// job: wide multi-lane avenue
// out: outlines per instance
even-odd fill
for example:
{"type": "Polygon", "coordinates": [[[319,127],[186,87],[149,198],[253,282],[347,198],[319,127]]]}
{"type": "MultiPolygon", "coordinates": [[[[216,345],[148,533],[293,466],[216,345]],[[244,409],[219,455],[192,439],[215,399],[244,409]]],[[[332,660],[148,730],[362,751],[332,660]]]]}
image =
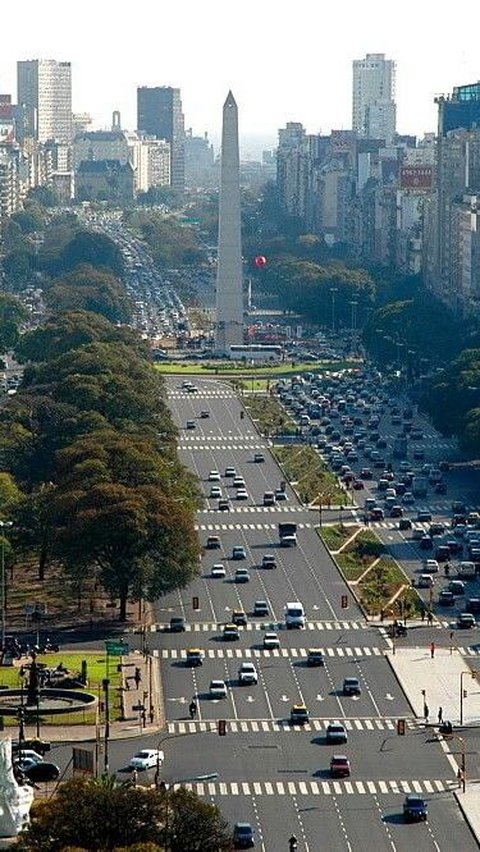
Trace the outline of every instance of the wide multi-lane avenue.
{"type": "Polygon", "coordinates": [[[454,770],[441,748],[416,720],[385,655],[387,639],[381,625],[368,625],[315,532],[318,514],[301,506],[288,484],[286,498],[272,507],[263,507],[264,492],[278,489],[284,476],[247,415],[241,417],[241,402],[225,382],[196,380],[197,392],[188,393],[179,379],[168,379],[169,401],[180,432],[179,448],[184,461],[196,472],[204,488],[207,503],[198,516],[199,537],[204,548],[200,576],[191,586],[158,602],[148,644],[161,666],[168,731],[160,739],[166,756],[162,774],[167,782],[187,784],[207,800],[218,803],[229,822],[248,821],[255,827],[257,848],[270,852],[289,849],[289,837],[296,836],[299,850],[426,850],[477,849],[477,844],[462,817],[452,791],[457,783],[454,770]],[[428,802],[429,822],[409,826],[402,821],[402,803],[407,792],[422,794],[428,802]],[[286,630],[284,608],[288,601],[301,601],[306,612],[305,629],[286,630]],[[329,771],[332,754],[345,754],[351,763],[351,777],[335,780],[329,771]],[[247,624],[239,627],[238,641],[226,641],[222,631],[236,610],[246,612],[247,624]],[[298,546],[279,547],[278,523],[296,522],[298,546]],[[336,745],[326,744],[326,729],[330,720],[343,722],[349,741],[336,745]],[[305,726],[290,725],[290,710],[294,704],[305,704],[311,717],[305,726]],[[255,665],[259,683],[239,686],[239,666],[247,662],[255,665]],[[227,466],[244,478],[247,497],[239,500],[231,477],[224,476],[227,466]],[[342,686],[345,677],[359,678],[361,695],[344,696],[342,686]],[[307,656],[310,648],[323,650],[324,667],[308,667],[307,656]],[[202,651],[203,666],[190,667],[185,659],[189,648],[202,651]],[[175,634],[168,629],[171,617],[184,616],[187,630],[175,634]],[[211,680],[224,681],[227,697],[210,697],[211,680]],[[217,497],[210,497],[212,487],[221,488],[221,499],[228,499],[230,508],[220,511],[217,497]],[[256,601],[266,601],[269,614],[256,617],[252,612],[256,601]],[[251,579],[241,584],[235,580],[236,568],[247,568],[251,579]],[[275,555],[276,569],[260,567],[265,554],[275,555]],[[265,648],[265,634],[276,633],[279,647],[265,648]],[[198,703],[198,716],[190,721],[188,706],[194,695],[198,703]],[[407,719],[406,736],[397,736],[396,719],[407,719]],[[219,549],[205,549],[208,536],[219,536],[219,549]],[[244,547],[246,559],[232,559],[233,547],[244,547]],[[212,576],[212,567],[222,563],[226,576],[212,576]],[[226,736],[218,735],[218,720],[226,721],[226,736]],[[264,454],[264,462],[254,462],[255,452],[264,454]],[[348,595],[348,608],[341,608],[344,595],[348,595]],[[218,470],[221,480],[208,476],[218,470]]]}

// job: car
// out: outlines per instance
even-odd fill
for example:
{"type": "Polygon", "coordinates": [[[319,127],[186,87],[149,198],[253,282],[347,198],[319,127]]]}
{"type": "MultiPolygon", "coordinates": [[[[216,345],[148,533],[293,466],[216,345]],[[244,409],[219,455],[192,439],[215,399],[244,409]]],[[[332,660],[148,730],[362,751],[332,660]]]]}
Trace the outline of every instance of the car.
{"type": "Polygon", "coordinates": [[[378,507],[375,507],[371,509],[370,514],[370,520],[375,521],[379,521],[384,520],[384,512],[382,508],[378,507]]]}
{"type": "Polygon", "coordinates": [[[290,724],[295,725],[303,725],[309,723],[309,713],[307,707],[303,704],[296,704],[291,708],[290,715],[290,724]]]}
{"type": "Polygon", "coordinates": [[[232,623],[238,626],[246,626],[248,620],[246,614],[243,610],[239,609],[232,610],[232,623]]]}
{"type": "Polygon", "coordinates": [[[229,500],[224,498],[225,499],[220,499],[218,502],[218,510],[221,511],[229,511],[230,509],[230,504],[229,500]]]}
{"type": "Polygon", "coordinates": [[[435,556],[438,562],[447,562],[450,558],[450,549],[448,545],[439,545],[436,550],[435,556]]]}
{"type": "Polygon", "coordinates": [[[254,830],[250,823],[246,822],[238,822],[234,824],[233,837],[234,847],[237,849],[244,849],[253,848],[255,845],[255,841],[254,830]]]}
{"type": "Polygon", "coordinates": [[[254,462],[257,463],[263,463],[265,460],[264,454],[262,453],[255,453],[253,459],[254,462]]]}
{"type": "Polygon", "coordinates": [[[420,795],[414,794],[408,794],[404,800],[403,809],[403,815],[406,822],[410,822],[427,821],[428,807],[426,802],[420,795]]]}
{"type": "Polygon", "coordinates": [[[411,519],[407,518],[400,518],[398,528],[403,531],[408,530],[412,528],[412,523],[411,519]]]}
{"type": "Polygon", "coordinates": [[[278,501],[284,501],[288,500],[288,495],[285,489],[276,489],[275,492],[275,500],[278,501]]]}
{"type": "Polygon", "coordinates": [[[438,601],[439,605],[446,606],[453,606],[455,603],[455,598],[452,592],[448,589],[444,589],[439,593],[438,601]]]}
{"type": "Polygon", "coordinates": [[[324,656],[322,651],[318,649],[313,648],[309,649],[307,659],[307,666],[312,667],[323,667],[325,664],[324,656]]]}
{"type": "Polygon", "coordinates": [[[240,637],[238,627],[235,623],[228,623],[224,625],[222,634],[224,641],[234,641],[239,640],[240,637]]]}
{"type": "Polygon", "coordinates": [[[473,613],[462,612],[464,613],[459,614],[457,620],[457,626],[461,629],[468,629],[476,627],[476,622],[473,613]]]}
{"type": "Polygon", "coordinates": [[[427,574],[439,573],[439,562],[435,559],[425,559],[423,566],[423,573],[427,574]]]}
{"type": "Polygon", "coordinates": [[[46,783],[57,780],[60,775],[60,768],[54,763],[50,761],[46,761],[42,760],[38,762],[26,760],[22,760],[15,764],[31,783],[46,783]]]}
{"type": "Polygon", "coordinates": [[[330,772],[332,777],[337,778],[350,777],[351,771],[350,763],[348,759],[345,755],[333,755],[330,761],[330,772]]]}
{"type": "Polygon", "coordinates": [[[420,548],[424,550],[429,550],[433,549],[433,541],[432,537],[427,534],[424,534],[420,539],[420,548]]]}
{"type": "Polygon", "coordinates": [[[263,496],[263,506],[274,506],[276,501],[275,498],[275,493],[272,491],[266,491],[263,496]]]}
{"type": "Polygon", "coordinates": [[[253,615],[259,617],[257,616],[265,617],[269,615],[269,607],[267,601],[261,600],[257,600],[254,604],[253,611],[253,615]]]}
{"type": "Polygon", "coordinates": [[[373,474],[371,469],[369,468],[362,468],[359,475],[360,478],[363,479],[369,480],[373,478],[373,474]]]}
{"type": "Polygon", "coordinates": [[[360,684],[358,678],[354,677],[348,677],[344,679],[342,691],[345,696],[356,696],[361,694],[361,689],[360,684]]]}
{"type": "Polygon", "coordinates": [[[418,510],[417,514],[416,519],[419,522],[431,522],[432,518],[431,512],[428,510],[418,510]]]}
{"type": "Polygon", "coordinates": [[[244,661],[241,665],[239,670],[238,677],[240,685],[249,685],[258,683],[258,674],[255,665],[251,662],[244,661]]]}
{"type": "Polygon", "coordinates": [[[431,523],[429,529],[429,534],[430,536],[434,536],[443,535],[445,532],[445,526],[443,523],[435,522],[436,523],[431,523]]]}
{"type": "Polygon", "coordinates": [[[38,752],[33,749],[23,748],[22,749],[18,748],[16,750],[18,753],[18,757],[15,759],[19,760],[21,755],[21,761],[41,762],[43,760],[43,756],[38,752]]]}
{"type": "Polygon", "coordinates": [[[470,613],[480,613],[480,597],[471,597],[467,599],[465,607],[465,612],[470,613]]]}
{"type": "Polygon", "coordinates": [[[202,419],[206,419],[210,417],[210,411],[208,410],[202,410],[200,414],[200,418],[202,419]]]}
{"type": "Polygon", "coordinates": [[[136,753],[130,760],[128,766],[130,770],[146,770],[150,768],[155,768],[164,763],[164,753],[162,750],[154,749],[143,749],[136,753]]]}
{"type": "Polygon", "coordinates": [[[346,743],[348,739],[347,731],[345,727],[342,723],[338,722],[330,722],[327,727],[326,732],[326,740],[327,744],[334,743],[346,743]]]}
{"type": "Polygon", "coordinates": [[[363,481],[359,479],[355,479],[352,483],[352,488],[355,490],[364,490],[364,485],[363,481]]]}
{"type": "Polygon", "coordinates": [[[454,597],[463,596],[465,593],[465,584],[460,580],[451,580],[448,586],[449,591],[451,591],[454,597]]]}
{"type": "Polygon", "coordinates": [[[236,495],[236,499],[239,500],[248,500],[249,495],[248,494],[247,490],[244,488],[239,488],[237,491],[236,495]]]}
{"type": "Polygon", "coordinates": [[[234,546],[232,549],[232,559],[235,560],[241,560],[246,559],[247,556],[245,547],[243,546],[234,546]]]}
{"type": "Polygon", "coordinates": [[[235,573],[235,579],[234,577],[236,583],[246,583],[250,581],[250,574],[247,568],[238,568],[235,573]]]}
{"type": "Polygon", "coordinates": [[[186,619],[180,616],[175,616],[170,618],[169,627],[169,632],[175,633],[180,632],[185,632],[187,624],[186,619]]]}
{"type": "Polygon", "coordinates": [[[221,487],[217,486],[212,486],[210,490],[210,495],[209,493],[210,498],[215,499],[221,498],[222,496],[222,491],[221,487]]]}
{"type": "Polygon", "coordinates": [[[280,642],[277,633],[272,631],[269,631],[264,634],[263,645],[266,650],[276,649],[280,647],[280,642]]]}
{"type": "Polygon", "coordinates": [[[223,698],[227,698],[227,688],[226,684],[224,680],[219,680],[215,679],[210,681],[209,689],[209,693],[212,698],[216,699],[223,698]]]}
{"type": "Polygon", "coordinates": [[[262,567],[269,569],[275,569],[277,566],[275,555],[271,554],[265,554],[262,558],[262,567]]]}
{"type": "Polygon", "coordinates": [[[434,584],[434,578],[429,574],[420,574],[417,584],[419,588],[432,588],[434,584]]]}
{"type": "Polygon", "coordinates": [[[186,423],[186,429],[188,430],[192,430],[196,428],[196,424],[194,420],[187,420],[186,423]]]}
{"type": "Polygon", "coordinates": [[[219,482],[221,478],[218,470],[214,469],[209,472],[208,477],[208,481],[217,481],[219,482]]]}
{"type": "Polygon", "coordinates": [[[21,751],[24,755],[27,749],[30,750],[41,759],[43,755],[51,750],[51,744],[49,741],[35,737],[22,740],[22,744],[18,741],[12,741],[12,753],[15,754],[21,751]]]}
{"type": "Polygon", "coordinates": [[[208,536],[206,544],[206,549],[210,550],[213,549],[218,549],[222,546],[221,545],[220,539],[218,535],[210,535],[212,536],[208,536]]]}
{"type": "Polygon", "coordinates": [[[394,504],[391,508],[389,513],[391,518],[401,518],[403,514],[403,509],[400,505],[394,504]]]}
{"type": "Polygon", "coordinates": [[[186,665],[190,667],[198,667],[203,665],[204,651],[200,649],[196,648],[188,648],[186,654],[186,665]]]}
{"type": "Polygon", "coordinates": [[[245,488],[245,481],[243,477],[238,475],[236,475],[233,480],[233,486],[236,488],[245,488]]]}
{"type": "Polygon", "coordinates": [[[411,505],[415,502],[415,498],[412,492],[406,492],[403,494],[402,499],[402,503],[405,505],[411,505]]]}
{"type": "Polygon", "coordinates": [[[445,482],[442,481],[438,482],[434,485],[434,492],[438,494],[445,495],[447,492],[447,486],[445,482]]]}
{"type": "Polygon", "coordinates": [[[225,566],[221,563],[217,563],[212,566],[211,572],[211,578],[226,578],[226,573],[225,566]]]}
{"type": "Polygon", "coordinates": [[[230,466],[225,468],[225,472],[224,476],[227,478],[233,478],[237,476],[236,469],[230,466]]]}

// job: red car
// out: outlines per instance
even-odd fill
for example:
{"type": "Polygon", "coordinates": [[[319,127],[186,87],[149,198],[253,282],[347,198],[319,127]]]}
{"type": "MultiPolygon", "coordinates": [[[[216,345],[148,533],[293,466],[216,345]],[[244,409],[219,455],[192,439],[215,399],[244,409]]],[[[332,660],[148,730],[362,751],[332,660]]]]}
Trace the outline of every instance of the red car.
{"type": "Polygon", "coordinates": [[[331,776],[335,778],[339,778],[350,777],[351,771],[350,763],[348,759],[345,755],[333,755],[330,762],[330,768],[331,776]]]}

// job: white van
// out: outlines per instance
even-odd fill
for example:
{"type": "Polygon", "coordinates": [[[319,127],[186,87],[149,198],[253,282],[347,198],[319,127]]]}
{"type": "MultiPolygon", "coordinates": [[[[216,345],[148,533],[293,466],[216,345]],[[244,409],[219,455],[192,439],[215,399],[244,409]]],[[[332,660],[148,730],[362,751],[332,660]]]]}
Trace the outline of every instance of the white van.
{"type": "Polygon", "coordinates": [[[285,607],[285,620],[287,629],[296,628],[305,628],[305,612],[303,606],[298,600],[294,602],[288,602],[285,607]]]}

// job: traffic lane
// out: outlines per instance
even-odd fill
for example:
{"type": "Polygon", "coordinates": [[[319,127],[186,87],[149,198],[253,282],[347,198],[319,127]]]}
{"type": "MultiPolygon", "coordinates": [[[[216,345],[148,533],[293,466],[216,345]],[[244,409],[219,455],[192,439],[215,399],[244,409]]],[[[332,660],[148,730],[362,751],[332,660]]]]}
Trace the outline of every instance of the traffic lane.
{"type": "Polygon", "coordinates": [[[399,852],[411,852],[412,848],[422,850],[431,850],[437,852],[449,852],[453,849],[458,849],[464,852],[472,852],[478,849],[478,845],[463,817],[459,807],[451,793],[437,793],[423,795],[428,806],[428,821],[424,823],[407,824],[403,818],[403,804],[405,796],[379,795],[377,799],[384,823],[388,827],[395,849],[399,852]]]}
{"type": "Polygon", "coordinates": [[[234,719],[273,719],[267,695],[262,688],[263,670],[259,660],[254,661],[259,677],[259,684],[250,686],[240,685],[238,675],[242,659],[205,659],[202,667],[188,669],[183,661],[172,661],[162,666],[165,688],[168,718],[172,721],[185,718],[188,713],[188,705],[194,695],[199,699],[199,720],[205,720],[223,718],[234,719]],[[220,679],[225,681],[229,695],[230,703],[226,703],[224,699],[217,701],[211,699],[209,691],[210,680],[220,679]]]}
{"type": "Polygon", "coordinates": [[[228,821],[232,828],[238,822],[247,822],[251,824],[254,829],[255,835],[255,848],[261,849],[261,852],[274,852],[276,846],[269,845],[269,841],[273,839],[271,836],[275,828],[266,821],[262,812],[261,804],[261,797],[240,795],[236,796],[209,796],[205,799],[210,803],[216,805],[219,809],[224,819],[228,821]]]}
{"type": "MultiPolygon", "coordinates": [[[[278,852],[278,850],[286,850],[290,847],[288,842],[292,835],[298,839],[298,850],[305,850],[304,840],[303,799],[290,794],[285,790],[284,794],[267,795],[255,796],[257,814],[263,829],[263,836],[266,852],[278,852]]],[[[333,849],[330,839],[334,836],[333,825],[331,833],[327,835],[328,827],[327,820],[322,826],[322,833],[329,837],[329,849],[333,849]]],[[[310,847],[310,852],[318,847],[318,835],[319,831],[317,825],[317,844],[310,847]]]]}
{"type": "MultiPolygon", "coordinates": [[[[367,794],[353,795],[332,796],[333,800],[332,804],[337,812],[344,830],[344,838],[349,842],[349,848],[358,852],[370,852],[370,850],[383,850],[391,852],[392,848],[391,837],[388,825],[382,819],[382,814],[378,807],[378,801],[376,796],[367,794]]],[[[415,844],[415,849],[422,849],[421,844],[418,848],[415,844]]],[[[397,852],[397,848],[393,847],[397,852]]]]}
{"type": "Polygon", "coordinates": [[[432,783],[436,780],[444,783],[455,782],[455,775],[439,743],[421,728],[407,728],[406,735],[400,736],[394,731],[371,731],[368,736],[361,738],[361,734],[349,736],[348,751],[352,761],[352,774],[353,778],[389,781],[393,780],[409,782],[413,780],[429,779],[432,783]],[[358,741],[360,747],[355,747],[358,741]]]}
{"type": "Polygon", "coordinates": [[[480,780],[480,729],[473,727],[454,727],[454,733],[456,736],[451,740],[445,742],[449,752],[453,757],[458,767],[461,766],[462,758],[462,751],[460,737],[463,739],[465,745],[466,769],[467,782],[480,780]]]}
{"type": "Polygon", "coordinates": [[[380,657],[371,658],[365,657],[359,659],[357,665],[345,668],[339,659],[326,657],[324,667],[308,667],[306,659],[289,661],[294,670],[296,678],[307,705],[313,715],[331,716],[335,718],[339,713],[343,718],[362,717],[384,717],[411,716],[412,712],[387,661],[380,657]],[[343,681],[345,677],[358,677],[362,693],[360,697],[343,696],[343,681]]]}

